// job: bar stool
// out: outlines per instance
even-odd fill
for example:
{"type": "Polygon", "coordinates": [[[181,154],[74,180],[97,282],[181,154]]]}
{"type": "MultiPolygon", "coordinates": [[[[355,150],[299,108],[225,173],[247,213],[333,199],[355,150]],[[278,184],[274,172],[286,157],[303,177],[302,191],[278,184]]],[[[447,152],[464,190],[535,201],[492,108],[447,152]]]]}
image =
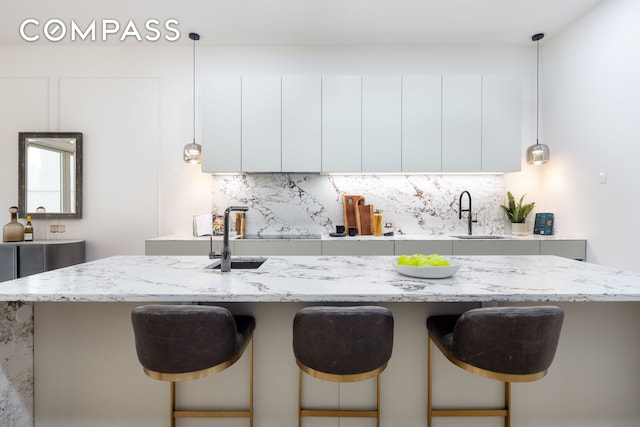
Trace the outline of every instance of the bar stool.
{"type": "Polygon", "coordinates": [[[301,426],[302,417],[375,417],[378,427],[380,426],[380,374],[386,367],[392,353],[394,321],[391,311],[385,308],[374,306],[340,307],[317,306],[300,309],[295,315],[293,323],[293,350],[299,370],[298,381],[298,426],[301,426]],[[376,377],[377,387],[376,409],[372,410],[325,409],[314,409],[302,408],[302,372],[318,379],[335,382],[357,382],[376,377]]]}
{"type": "Polygon", "coordinates": [[[428,349],[428,427],[432,426],[432,417],[498,416],[505,418],[505,427],[509,427],[511,416],[510,387],[511,382],[528,382],[538,380],[545,376],[555,354],[564,317],[564,311],[557,307],[543,306],[541,307],[499,307],[472,309],[460,315],[444,315],[432,316],[427,319],[427,326],[429,338],[428,349]],[[434,409],[432,405],[432,345],[434,341],[446,358],[456,365],[476,375],[504,382],[504,407],[495,409],[434,409]]]}
{"type": "Polygon", "coordinates": [[[249,418],[250,427],[253,425],[253,333],[255,326],[255,319],[250,316],[234,316],[226,308],[204,305],[148,305],[135,308],[132,312],[132,319],[137,355],[145,373],[153,379],[171,382],[171,427],[175,427],[175,418],[249,418]],[[178,410],[176,403],[176,382],[203,378],[219,372],[234,364],[242,355],[248,345],[250,349],[250,365],[249,408],[244,410],[178,410]]]}

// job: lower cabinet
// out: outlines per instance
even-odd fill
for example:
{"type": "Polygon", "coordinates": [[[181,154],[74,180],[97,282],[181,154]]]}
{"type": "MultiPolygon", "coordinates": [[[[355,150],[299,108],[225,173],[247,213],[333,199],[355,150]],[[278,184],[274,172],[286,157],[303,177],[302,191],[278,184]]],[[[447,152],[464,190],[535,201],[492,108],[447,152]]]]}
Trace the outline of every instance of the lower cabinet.
{"type": "Polygon", "coordinates": [[[322,242],[322,255],[338,255],[355,256],[378,255],[394,255],[394,241],[390,240],[382,240],[378,241],[374,240],[327,240],[322,242]]]}
{"type": "Polygon", "coordinates": [[[3,243],[0,247],[0,281],[10,280],[64,267],[85,262],[85,241],[52,241],[51,242],[35,243],[20,242],[16,243],[3,243]]]}
{"type": "Polygon", "coordinates": [[[395,255],[430,254],[449,255],[453,255],[453,245],[451,240],[399,240],[395,242],[395,255]]]}
{"type": "Polygon", "coordinates": [[[540,255],[540,250],[539,240],[514,240],[501,239],[497,240],[453,240],[453,255],[540,255]]]}
{"type": "Polygon", "coordinates": [[[222,249],[222,240],[218,239],[211,241],[207,239],[192,239],[178,240],[168,239],[166,240],[154,239],[145,241],[145,255],[165,255],[188,256],[199,256],[197,255],[207,256],[211,251],[220,253],[222,249]]]}
{"type": "MultiPolygon", "coordinates": [[[[264,240],[233,240],[229,242],[232,255],[241,256],[317,256],[321,255],[332,256],[385,256],[421,253],[426,254],[436,253],[442,255],[554,255],[579,260],[586,260],[586,240],[575,239],[571,240],[505,239],[491,240],[423,239],[410,240],[372,239],[362,240],[346,238],[322,240],[318,239],[264,240]]],[[[145,246],[145,255],[186,255],[207,256],[211,250],[220,254],[222,248],[221,238],[210,243],[207,239],[186,239],[180,240],[159,238],[147,240],[145,246]]]]}
{"type": "Polygon", "coordinates": [[[285,239],[283,240],[236,240],[233,242],[232,255],[241,256],[293,256],[298,255],[317,256],[321,255],[321,241],[313,239],[295,239],[289,240],[285,239]]]}
{"type": "Polygon", "coordinates": [[[0,281],[11,280],[17,278],[17,246],[13,245],[0,245],[0,281]]]}
{"type": "Polygon", "coordinates": [[[586,240],[552,240],[548,241],[540,241],[540,255],[554,255],[578,260],[582,261],[586,260],[586,240]]]}

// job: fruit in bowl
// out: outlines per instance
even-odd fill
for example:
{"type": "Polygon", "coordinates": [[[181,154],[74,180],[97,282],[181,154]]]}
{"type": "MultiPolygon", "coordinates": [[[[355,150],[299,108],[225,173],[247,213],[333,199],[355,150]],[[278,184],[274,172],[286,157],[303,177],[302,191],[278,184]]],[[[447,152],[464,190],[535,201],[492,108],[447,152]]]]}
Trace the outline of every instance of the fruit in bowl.
{"type": "Polygon", "coordinates": [[[402,255],[395,259],[392,264],[396,271],[404,275],[421,278],[445,278],[454,275],[460,269],[461,264],[452,260],[448,260],[437,254],[431,254],[427,256],[420,254],[414,254],[412,255],[402,255]]]}
{"type": "Polygon", "coordinates": [[[406,255],[400,255],[397,261],[399,265],[416,266],[448,266],[451,264],[446,259],[437,254],[431,254],[427,256],[420,254],[414,254],[410,256],[406,255]]]}

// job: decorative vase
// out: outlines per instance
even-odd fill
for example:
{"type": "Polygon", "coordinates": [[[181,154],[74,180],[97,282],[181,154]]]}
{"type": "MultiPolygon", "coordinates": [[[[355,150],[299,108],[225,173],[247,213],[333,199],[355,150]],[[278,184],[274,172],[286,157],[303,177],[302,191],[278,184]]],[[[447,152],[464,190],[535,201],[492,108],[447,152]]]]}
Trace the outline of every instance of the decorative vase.
{"type": "Polygon", "coordinates": [[[18,208],[14,206],[9,209],[11,216],[10,222],[3,227],[3,242],[19,242],[24,240],[24,226],[17,221],[18,208]]]}
{"type": "Polygon", "coordinates": [[[526,222],[524,223],[512,223],[511,226],[511,230],[512,234],[517,235],[527,235],[528,233],[528,226],[526,222]]]}

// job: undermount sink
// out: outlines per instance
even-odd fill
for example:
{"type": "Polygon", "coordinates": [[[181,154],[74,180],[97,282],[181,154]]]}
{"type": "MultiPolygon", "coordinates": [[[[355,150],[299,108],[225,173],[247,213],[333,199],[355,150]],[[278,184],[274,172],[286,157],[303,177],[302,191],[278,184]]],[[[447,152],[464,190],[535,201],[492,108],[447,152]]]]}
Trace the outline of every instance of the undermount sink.
{"type": "Polygon", "coordinates": [[[456,236],[452,236],[458,239],[466,239],[481,240],[488,239],[486,240],[491,240],[504,239],[504,236],[496,235],[458,235],[456,236]]]}
{"type": "MultiPolygon", "coordinates": [[[[232,258],[231,263],[231,269],[258,269],[268,258],[232,258]]],[[[206,268],[211,269],[221,269],[221,260],[219,259],[214,262],[214,263],[207,266],[206,268]]]]}

